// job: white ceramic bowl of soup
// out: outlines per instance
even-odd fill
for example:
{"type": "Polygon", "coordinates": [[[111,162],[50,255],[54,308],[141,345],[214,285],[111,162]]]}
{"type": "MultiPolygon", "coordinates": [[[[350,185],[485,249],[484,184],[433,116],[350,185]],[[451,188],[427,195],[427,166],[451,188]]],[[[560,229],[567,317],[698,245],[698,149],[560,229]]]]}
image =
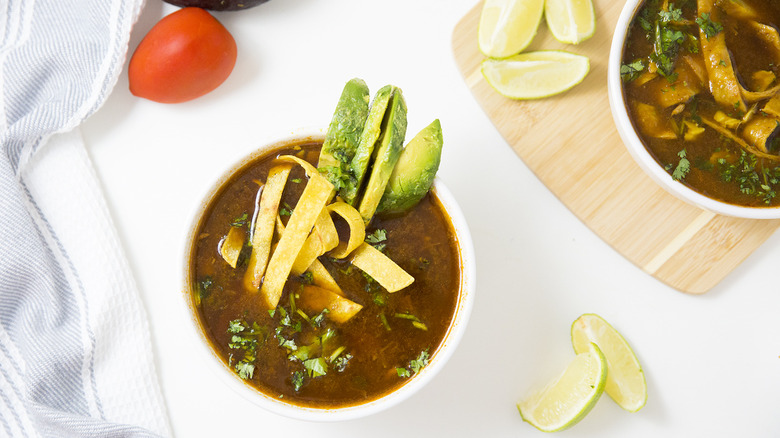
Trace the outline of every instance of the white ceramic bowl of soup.
{"type": "Polygon", "coordinates": [[[771,219],[780,218],[780,207],[751,207],[732,204],[720,201],[703,195],[680,182],[673,179],[671,175],[661,167],[644,145],[630,120],[624,96],[620,69],[622,62],[623,51],[629,29],[635,16],[643,4],[645,0],[627,0],[618,20],[613,36],[608,63],[608,92],[611,111],[619,134],[630,154],[646,174],[667,191],[678,198],[694,206],[719,214],[736,217],[756,219],[771,219]]]}
{"type": "Polygon", "coordinates": [[[197,316],[191,296],[192,285],[190,279],[190,258],[198,225],[209,203],[221,186],[230,179],[234,172],[255,159],[289,144],[319,142],[324,141],[324,131],[319,129],[301,129],[268,143],[235,162],[204,195],[201,202],[194,210],[184,242],[184,256],[183,269],[184,289],[182,294],[190,325],[188,332],[193,353],[203,360],[218,379],[248,401],[270,412],[290,418],[311,421],[327,422],[349,420],[364,417],[387,409],[407,399],[431,381],[445,365],[454,352],[464,334],[473,307],[476,276],[475,252],[471,235],[463,213],[452,194],[438,177],[434,181],[433,190],[449,218],[456,237],[459,249],[460,273],[459,294],[454,315],[445,336],[438,348],[432,353],[428,364],[404,384],[388,394],[367,403],[339,408],[315,408],[299,406],[268,395],[244,382],[228,367],[211,347],[197,316]]]}

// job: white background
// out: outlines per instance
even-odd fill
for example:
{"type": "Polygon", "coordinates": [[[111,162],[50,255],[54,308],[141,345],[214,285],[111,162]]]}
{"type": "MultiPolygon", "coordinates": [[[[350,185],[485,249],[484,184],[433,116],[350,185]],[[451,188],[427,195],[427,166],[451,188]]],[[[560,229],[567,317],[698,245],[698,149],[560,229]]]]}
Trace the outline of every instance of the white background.
{"type": "MultiPolygon", "coordinates": [[[[454,63],[450,39],[455,24],[475,4],[474,0],[397,0],[390,2],[358,0],[276,0],[244,12],[214,14],[233,33],[238,45],[238,62],[230,78],[217,91],[187,104],[162,105],[131,96],[125,71],[105,106],[83,126],[83,133],[150,318],[156,364],[174,432],[179,437],[255,436],[490,437],[542,436],[540,432],[521,420],[514,405],[528,390],[561,371],[573,357],[569,336],[570,323],[584,312],[598,313],[620,330],[633,346],[645,370],[649,394],[647,406],[636,414],[623,411],[605,395],[586,419],[561,436],[640,437],[780,437],[780,237],[776,234],[715,288],[703,296],[689,296],[669,288],[629,263],[591,232],[544,187],[502,139],[472,97],[454,63]],[[301,127],[326,127],[344,83],[353,76],[365,79],[373,92],[389,82],[402,88],[409,107],[409,133],[413,133],[440,117],[446,141],[439,175],[458,200],[471,227],[477,254],[477,300],[465,338],[446,367],[430,384],[402,404],[368,418],[336,424],[306,423],[267,413],[220,384],[187,342],[181,287],[182,240],[202,193],[233,161],[264,142],[301,127]]],[[[149,0],[131,39],[131,52],[156,20],[177,8],[149,0]]]]}

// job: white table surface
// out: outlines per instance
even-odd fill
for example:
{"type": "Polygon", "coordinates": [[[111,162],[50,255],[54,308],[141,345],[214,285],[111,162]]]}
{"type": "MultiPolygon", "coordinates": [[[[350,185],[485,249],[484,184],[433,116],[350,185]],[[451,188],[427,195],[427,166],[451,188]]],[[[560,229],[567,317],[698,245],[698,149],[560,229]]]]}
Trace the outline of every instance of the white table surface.
{"type": "MultiPolygon", "coordinates": [[[[613,437],[767,437],[780,435],[780,280],[780,234],[771,238],[713,290],[702,296],[685,295],[659,282],[628,262],[591,232],[545,188],[503,140],[471,96],[456,67],[450,45],[454,25],[475,4],[474,0],[398,0],[391,2],[356,0],[276,0],[244,12],[215,14],[232,33],[238,44],[238,62],[230,78],[217,91],[187,104],[162,105],[131,96],[125,71],[104,107],[83,125],[83,133],[149,315],[156,365],[176,437],[258,436],[489,437],[542,436],[521,419],[514,405],[528,390],[561,371],[573,357],[569,336],[570,323],[582,313],[599,313],[621,331],[633,346],[645,370],[649,394],[647,405],[637,413],[624,412],[606,395],[583,421],[561,435],[613,437]],[[473,235],[477,254],[477,299],[467,333],[447,366],[430,384],[402,404],[368,418],[342,423],[309,423],[279,417],[254,406],[220,383],[184,340],[189,327],[182,320],[181,277],[182,239],[201,194],[229,164],[265,141],[287,134],[296,127],[326,127],[344,83],[353,76],[365,79],[373,91],[390,82],[403,89],[409,108],[409,133],[413,133],[440,117],[446,141],[439,175],[460,202],[473,235]]],[[[176,9],[157,0],[148,0],[131,40],[131,51],[157,19],[176,9]]]]}

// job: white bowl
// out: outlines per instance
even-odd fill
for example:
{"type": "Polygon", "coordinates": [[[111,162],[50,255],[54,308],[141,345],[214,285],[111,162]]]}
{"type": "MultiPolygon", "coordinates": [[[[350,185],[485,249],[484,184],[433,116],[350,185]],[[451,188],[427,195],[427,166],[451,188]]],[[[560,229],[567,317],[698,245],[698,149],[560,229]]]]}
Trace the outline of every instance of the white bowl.
{"type": "Polygon", "coordinates": [[[608,64],[608,92],[611,111],[619,134],[631,155],[643,170],[655,181],[670,193],[683,201],[718,214],[736,217],[759,219],[771,219],[780,218],[780,207],[750,207],[731,204],[713,199],[703,195],[675,180],[658,163],[648,151],[638,136],[629,118],[625,103],[620,74],[621,59],[628,29],[637,11],[643,5],[643,0],[627,0],[618,20],[613,36],[608,64]]]}
{"type": "Polygon", "coordinates": [[[439,178],[435,179],[433,190],[449,216],[458,241],[461,270],[459,297],[455,314],[442,343],[431,357],[428,365],[396,390],[378,399],[363,404],[340,408],[314,408],[297,406],[266,395],[247,384],[228,368],[210,346],[197,319],[190,292],[192,287],[188,274],[190,255],[193,248],[194,234],[202,215],[211,199],[233,173],[247,163],[271,150],[278,149],[284,145],[306,141],[321,141],[325,138],[322,130],[301,130],[260,147],[249,155],[237,161],[207,192],[193,213],[191,222],[184,243],[183,277],[184,281],[183,297],[190,322],[191,343],[219,379],[249,401],[271,412],[291,418],[313,421],[340,421],[363,417],[389,408],[408,398],[428,383],[443,367],[453,353],[464,334],[474,301],[476,273],[475,254],[472,238],[463,214],[452,195],[439,178]]]}

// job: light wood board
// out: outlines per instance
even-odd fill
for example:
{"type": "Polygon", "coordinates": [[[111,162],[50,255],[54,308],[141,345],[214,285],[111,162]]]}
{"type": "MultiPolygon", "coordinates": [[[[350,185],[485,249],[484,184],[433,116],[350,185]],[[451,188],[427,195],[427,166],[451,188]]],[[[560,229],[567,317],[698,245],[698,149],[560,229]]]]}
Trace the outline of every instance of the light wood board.
{"type": "Polygon", "coordinates": [[[624,1],[594,0],[597,28],[594,37],[576,46],[562,44],[553,39],[543,21],[531,46],[525,50],[564,50],[588,56],[591,63],[591,71],[583,82],[568,92],[546,99],[530,101],[517,101],[505,98],[494,91],[481,75],[480,64],[485,58],[478,48],[477,32],[481,3],[477,4],[455,27],[452,40],[455,59],[468,87],[501,134],[522,160],[559,199],[594,232],[621,254],[644,271],[672,287],[684,292],[698,294],[709,290],[724,278],[780,226],[780,220],[750,220],[720,216],[687,204],[672,196],[646,176],[629,155],[617,133],[608,103],[606,66],[613,32],[624,1]]]}

